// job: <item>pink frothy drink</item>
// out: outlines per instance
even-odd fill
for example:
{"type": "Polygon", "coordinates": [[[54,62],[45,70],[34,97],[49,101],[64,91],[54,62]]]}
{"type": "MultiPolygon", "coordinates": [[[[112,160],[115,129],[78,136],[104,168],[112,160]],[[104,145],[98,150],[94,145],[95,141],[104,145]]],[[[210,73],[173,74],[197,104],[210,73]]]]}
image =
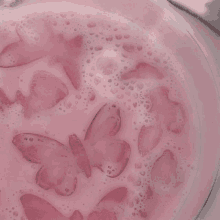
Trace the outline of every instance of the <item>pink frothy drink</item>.
{"type": "Polygon", "coordinates": [[[172,54],[166,49],[160,36],[160,32],[153,27],[160,20],[160,14],[152,3],[148,31],[118,15],[105,13],[94,9],[66,3],[68,7],[72,6],[74,10],[59,11],[58,4],[54,4],[54,10],[42,13],[29,13],[33,8],[26,9],[29,14],[8,20],[1,24],[0,35],[0,70],[1,76],[0,105],[2,166],[1,173],[1,211],[2,219],[55,220],[113,220],[170,219],[183,202],[187,187],[191,183],[195,166],[197,150],[193,141],[195,130],[191,123],[192,109],[183,86],[180,69],[183,69],[172,54]]]}

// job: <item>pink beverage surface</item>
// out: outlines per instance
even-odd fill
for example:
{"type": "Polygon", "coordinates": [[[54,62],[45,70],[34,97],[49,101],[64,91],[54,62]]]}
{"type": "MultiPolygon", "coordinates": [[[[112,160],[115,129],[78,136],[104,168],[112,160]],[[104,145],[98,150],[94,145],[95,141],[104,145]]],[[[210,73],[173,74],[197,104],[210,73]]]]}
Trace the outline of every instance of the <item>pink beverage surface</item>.
{"type": "Polygon", "coordinates": [[[151,40],[140,31],[131,29],[129,25],[96,16],[86,16],[67,13],[61,14],[47,14],[36,17],[28,17],[22,21],[1,25],[0,36],[1,40],[0,51],[1,85],[0,93],[1,159],[2,163],[0,184],[1,188],[0,213],[1,219],[46,220],[55,219],[86,220],[115,220],[166,219],[165,213],[174,212],[184,197],[190,179],[195,168],[196,149],[192,139],[191,108],[183,87],[178,78],[178,71],[173,65],[174,58],[163,49],[154,48],[151,40]]]}

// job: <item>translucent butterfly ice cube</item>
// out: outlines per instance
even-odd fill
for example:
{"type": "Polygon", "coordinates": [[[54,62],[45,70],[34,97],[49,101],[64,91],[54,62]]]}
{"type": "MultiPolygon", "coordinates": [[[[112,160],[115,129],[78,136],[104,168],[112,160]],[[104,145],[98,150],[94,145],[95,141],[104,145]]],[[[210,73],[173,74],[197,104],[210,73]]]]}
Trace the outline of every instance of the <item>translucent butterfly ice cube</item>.
{"type": "Polygon", "coordinates": [[[26,216],[28,220],[75,220],[83,220],[83,216],[79,210],[75,210],[72,215],[68,218],[61,214],[57,209],[44,199],[32,194],[25,194],[21,196],[20,199],[25,215],[26,216]]]}
{"type": "MultiPolygon", "coordinates": [[[[80,160],[81,154],[76,153],[77,151],[73,153],[70,148],[53,139],[37,134],[23,133],[17,135],[13,138],[12,142],[18,149],[22,154],[25,159],[33,163],[41,164],[41,168],[39,170],[36,175],[36,181],[37,185],[46,190],[53,188],[57,194],[64,196],[69,196],[75,191],[77,183],[77,174],[83,170],[85,166],[81,166],[81,171],[77,165],[77,160],[80,160]]],[[[86,171],[87,178],[91,175],[89,162],[87,159],[87,164],[85,164],[87,172],[86,171]]],[[[83,156],[86,157],[86,155],[83,156]]]]}
{"type": "MultiPolygon", "coordinates": [[[[121,115],[119,106],[115,103],[108,103],[103,105],[93,119],[88,128],[83,143],[90,161],[91,166],[99,168],[102,172],[106,173],[108,177],[114,178],[120,175],[124,170],[129,160],[131,152],[131,148],[129,143],[116,137],[121,127],[121,115]]],[[[72,136],[70,139],[70,145],[74,146],[76,142],[76,137],[72,136]]]]}

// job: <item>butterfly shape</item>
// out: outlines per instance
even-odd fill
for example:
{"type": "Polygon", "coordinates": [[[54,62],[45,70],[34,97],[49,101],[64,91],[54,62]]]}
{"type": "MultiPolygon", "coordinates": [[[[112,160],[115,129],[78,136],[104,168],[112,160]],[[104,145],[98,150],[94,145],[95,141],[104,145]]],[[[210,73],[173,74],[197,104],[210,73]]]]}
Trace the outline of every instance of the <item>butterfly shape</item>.
{"type": "Polygon", "coordinates": [[[149,95],[152,105],[150,112],[156,113],[156,120],[161,122],[164,126],[166,130],[170,133],[177,135],[181,135],[183,132],[188,119],[187,113],[185,109],[181,103],[174,101],[171,100],[169,96],[170,94],[169,95],[170,92],[168,88],[164,86],[162,86],[152,90],[149,95]]]}
{"type": "Polygon", "coordinates": [[[127,165],[131,152],[130,145],[125,141],[112,137],[117,134],[120,128],[121,124],[120,109],[114,104],[104,104],[98,112],[87,130],[84,141],[81,141],[76,134],[69,135],[69,147],[55,140],[39,134],[23,133],[14,136],[12,142],[22,154],[27,161],[42,165],[36,175],[36,181],[37,185],[46,190],[50,189],[54,189],[58,195],[69,196],[75,191],[77,183],[77,174],[83,171],[88,179],[91,175],[91,167],[97,167],[109,177],[114,178],[120,175],[127,165]]]}
{"type": "Polygon", "coordinates": [[[151,176],[152,184],[155,189],[158,193],[166,194],[167,193],[174,193],[176,188],[184,181],[184,179],[182,175],[183,174],[178,172],[178,163],[176,158],[174,154],[171,150],[164,150],[162,154],[159,158],[157,158],[153,165],[151,172],[151,176]]]}
{"type": "Polygon", "coordinates": [[[79,210],[75,210],[71,216],[69,218],[62,215],[57,209],[44,199],[32,194],[25,194],[21,196],[20,199],[25,215],[26,216],[28,220],[75,220],[82,220],[84,219],[83,216],[79,210]]]}
{"type": "Polygon", "coordinates": [[[80,168],[77,165],[77,161],[86,160],[86,155],[81,156],[82,149],[76,150],[75,148],[74,155],[70,148],[55,140],[38,134],[23,133],[17,135],[13,138],[12,142],[22,154],[27,161],[41,165],[41,167],[37,173],[35,178],[37,185],[46,190],[51,189],[55,189],[56,193],[62,196],[70,196],[75,191],[77,183],[77,174],[81,172],[85,169],[86,176],[89,177],[91,176],[91,171],[88,158],[85,165],[81,165],[80,168]]]}
{"type": "Polygon", "coordinates": [[[23,96],[23,94],[19,91],[17,91],[16,95],[16,99],[18,103],[19,103],[23,106],[25,119],[26,118],[30,118],[34,113],[37,113],[43,110],[47,110],[52,108],[55,106],[67,96],[68,96],[69,92],[67,86],[58,78],[54,76],[50,73],[46,71],[42,70],[38,70],[34,72],[34,75],[31,81],[30,88],[30,95],[27,97],[23,96]]]}
{"type": "MultiPolygon", "coordinates": [[[[121,123],[120,108],[114,103],[108,103],[103,105],[93,119],[88,128],[86,132],[84,140],[82,142],[85,149],[87,153],[90,163],[91,167],[96,167],[106,174],[109,177],[114,178],[120,175],[124,170],[128,162],[130,157],[131,151],[130,145],[125,141],[115,137],[119,131],[121,127],[121,123]]],[[[71,148],[74,148],[79,149],[78,142],[79,138],[75,135],[70,136],[70,144],[71,148]]]]}

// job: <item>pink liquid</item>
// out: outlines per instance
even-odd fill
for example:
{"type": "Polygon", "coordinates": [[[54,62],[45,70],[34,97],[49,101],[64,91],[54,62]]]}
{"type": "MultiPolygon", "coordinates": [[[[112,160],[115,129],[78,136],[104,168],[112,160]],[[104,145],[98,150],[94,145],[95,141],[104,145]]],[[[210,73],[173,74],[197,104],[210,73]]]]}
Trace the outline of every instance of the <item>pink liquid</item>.
{"type": "Polygon", "coordinates": [[[155,50],[146,36],[142,32],[131,30],[127,26],[108,20],[101,20],[95,17],[72,15],[68,13],[56,16],[40,17],[35,20],[30,18],[13,26],[14,31],[8,32],[2,28],[0,35],[3,40],[0,56],[0,65],[3,81],[0,93],[1,126],[3,131],[2,144],[7,144],[9,150],[5,150],[7,157],[3,165],[10,164],[2,180],[1,188],[8,192],[8,183],[15,191],[14,195],[2,194],[2,212],[6,216],[12,216],[16,219],[41,220],[60,219],[80,220],[84,219],[93,220],[156,219],[164,217],[164,211],[174,210],[179,203],[182,191],[185,187],[192,171],[196,151],[189,136],[191,111],[184,89],[174,74],[171,59],[164,50],[155,50]],[[12,207],[14,211],[7,211],[12,207]],[[10,201],[15,196],[14,202],[10,201]],[[10,85],[10,91],[6,88],[10,85]]]}

